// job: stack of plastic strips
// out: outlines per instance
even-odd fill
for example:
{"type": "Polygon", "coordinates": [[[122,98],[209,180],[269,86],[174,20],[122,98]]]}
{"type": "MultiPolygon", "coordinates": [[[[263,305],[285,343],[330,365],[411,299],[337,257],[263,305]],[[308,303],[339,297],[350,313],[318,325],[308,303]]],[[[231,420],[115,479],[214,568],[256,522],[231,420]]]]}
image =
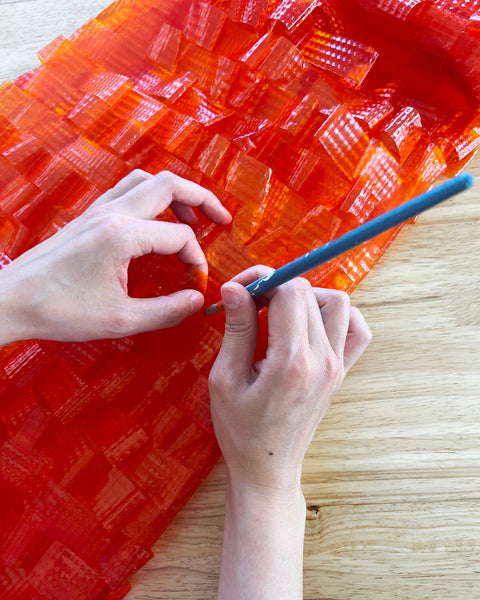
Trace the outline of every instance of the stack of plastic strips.
{"type": "MultiPolygon", "coordinates": [[[[39,53],[41,67],[0,88],[0,261],[3,266],[80,214],[92,201],[135,167],[154,173],[167,169],[214,190],[234,215],[232,227],[222,228],[201,219],[195,229],[211,265],[207,304],[218,300],[220,284],[253,263],[280,265],[429,188],[443,174],[450,175],[464,168],[479,142],[480,50],[480,3],[476,0],[423,2],[419,0],[313,0],[219,0],[215,2],[174,0],[119,0],[68,39],[59,37],[39,53]]],[[[0,585],[2,600],[111,600],[123,598],[129,588],[127,578],[151,557],[151,547],[219,457],[210,420],[207,376],[222,337],[223,319],[198,316],[177,328],[115,341],[66,344],[33,341],[12,345],[0,351],[0,585]]],[[[351,291],[379,259],[397,232],[392,232],[316,270],[310,277],[314,284],[351,291]]],[[[130,290],[136,296],[168,293],[182,284],[183,274],[176,261],[149,255],[131,265],[130,290]]]]}

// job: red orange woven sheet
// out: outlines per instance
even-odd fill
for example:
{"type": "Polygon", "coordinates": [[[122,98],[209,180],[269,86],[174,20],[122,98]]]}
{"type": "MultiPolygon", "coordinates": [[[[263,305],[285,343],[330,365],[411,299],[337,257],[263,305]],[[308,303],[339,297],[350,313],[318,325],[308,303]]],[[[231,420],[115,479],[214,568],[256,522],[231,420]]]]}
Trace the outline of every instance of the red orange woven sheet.
{"type": "MultiPolygon", "coordinates": [[[[480,52],[480,2],[471,1],[269,0],[194,1],[176,0],[119,0],[68,40],[60,37],[39,53],[43,66],[0,88],[0,266],[5,264],[64,225],[125,174],[137,167],[153,173],[166,168],[214,190],[235,216],[228,230],[201,220],[196,230],[211,267],[207,304],[217,300],[220,283],[257,261],[278,266],[428,188],[443,174],[454,174],[468,162],[479,142],[480,52]]],[[[112,600],[122,598],[128,589],[127,577],[149,559],[152,545],[219,457],[209,416],[207,376],[222,337],[223,317],[207,319],[199,315],[175,329],[114,341],[74,344],[31,341],[0,350],[0,588],[3,600],[112,600]]],[[[313,283],[351,291],[381,256],[395,235],[395,231],[322,267],[310,275],[313,283]]],[[[142,296],[168,292],[182,284],[176,261],[149,256],[131,265],[131,294],[142,296]]]]}

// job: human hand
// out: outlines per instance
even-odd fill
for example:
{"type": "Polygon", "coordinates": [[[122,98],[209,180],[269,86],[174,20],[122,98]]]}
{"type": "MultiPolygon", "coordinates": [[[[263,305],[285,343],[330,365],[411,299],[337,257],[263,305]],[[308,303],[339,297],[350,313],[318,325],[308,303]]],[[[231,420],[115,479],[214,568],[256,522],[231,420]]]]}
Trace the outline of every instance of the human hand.
{"type": "Polygon", "coordinates": [[[271,271],[265,267],[252,267],[222,287],[222,298],[225,306],[226,326],[222,346],[210,376],[211,412],[216,435],[225,460],[230,484],[250,488],[269,496],[291,496],[299,491],[303,457],[321,419],[348,371],[365,350],[371,339],[371,333],[359,310],[351,307],[348,295],[338,291],[313,288],[307,280],[298,278],[271,291],[268,313],[268,348],[265,360],[253,364],[257,338],[257,310],[254,301],[244,286],[271,271]]]}
{"type": "Polygon", "coordinates": [[[229,224],[231,216],[214,195],[198,185],[165,171],[155,176],[137,169],[99,198],[79,217],[68,224],[53,236],[24,254],[0,271],[0,345],[19,340],[37,338],[64,341],[81,341],[103,338],[114,338],[175,325],[204,306],[203,294],[194,290],[182,290],[170,295],[144,299],[128,297],[128,266],[131,259],[151,252],[164,255],[176,254],[180,261],[207,273],[208,268],[205,257],[189,225],[155,221],[155,217],[170,206],[180,220],[190,223],[194,221],[193,207],[198,207],[207,217],[219,224],[229,224]]]}

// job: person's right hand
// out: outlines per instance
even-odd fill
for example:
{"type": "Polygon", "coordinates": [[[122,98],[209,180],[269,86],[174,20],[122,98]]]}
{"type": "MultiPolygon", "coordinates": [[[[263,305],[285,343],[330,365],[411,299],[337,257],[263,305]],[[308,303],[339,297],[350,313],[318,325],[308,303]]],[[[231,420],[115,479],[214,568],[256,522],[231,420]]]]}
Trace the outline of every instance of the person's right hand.
{"type": "Polygon", "coordinates": [[[256,490],[265,495],[290,494],[299,491],[302,461],[318,424],[347,372],[362,354],[371,340],[371,332],[358,309],[351,307],[348,295],[339,291],[313,288],[306,279],[295,279],[271,292],[268,313],[268,349],[265,359],[255,364],[253,360],[257,339],[257,311],[254,301],[244,286],[269,272],[267,267],[252,267],[221,288],[226,315],[225,334],[220,352],[210,374],[211,412],[216,435],[225,460],[230,483],[256,490]]]}

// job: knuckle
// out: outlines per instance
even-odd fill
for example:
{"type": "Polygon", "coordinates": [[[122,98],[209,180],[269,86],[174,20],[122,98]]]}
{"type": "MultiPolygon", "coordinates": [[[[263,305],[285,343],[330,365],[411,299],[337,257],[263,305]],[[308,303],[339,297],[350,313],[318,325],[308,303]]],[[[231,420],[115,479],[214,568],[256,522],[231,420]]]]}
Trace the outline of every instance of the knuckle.
{"type": "Polygon", "coordinates": [[[311,286],[310,282],[304,278],[298,277],[294,279],[283,284],[284,291],[295,298],[299,300],[303,297],[304,298],[306,293],[311,286]]]}
{"type": "Polygon", "coordinates": [[[114,338],[121,337],[131,332],[133,326],[133,322],[131,316],[126,312],[122,311],[118,311],[110,316],[109,321],[109,327],[110,337],[114,338]]]}
{"type": "Polygon", "coordinates": [[[231,336],[237,338],[240,336],[246,336],[251,334],[252,328],[251,324],[247,322],[239,321],[228,321],[225,325],[225,336],[231,336]]]}
{"type": "Polygon", "coordinates": [[[184,240],[185,245],[194,241],[198,241],[193,230],[189,225],[182,223],[174,223],[173,226],[174,229],[171,231],[176,231],[178,238],[184,240]]]}
{"type": "Polygon", "coordinates": [[[166,297],[164,299],[164,305],[162,315],[162,327],[174,327],[179,324],[191,313],[185,304],[176,302],[172,298],[166,297]]]}
{"type": "Polygon", "coordinates": [[[363,317],[361,311],[356,307],[351,307],[351,311],[354,322],[356,324],[354,332],[355,337],[358,339],[359,343],[365,347],[369,345],[372,340],[373,336],[372,332],[370,328],[363,317]]]}
{"type": "Polygon", "coordinates": [[[307,279],[303,277],[298,277],[296,280],[297,287],[299,287],[299,289],[307,290],[311,288],[312,287],[310,281],[307,279]]]}
{"type": "Polygon", "coordinates": [[[362,345],[362,346],[366,348],[371,342],[373,338],[373,336],[372,332],[368,326],[366,326],[360,330],[360,341],[362,345]]]}
{"type": "Polygon", "coordinates": [[[267,274],[271,273],[274,269],[270,266],[266,265],[262,263],[262,264],[255,265],[254,267],[251,267],[251,269],[255,269],[260,273],[267,274]]]}
{"type": "Polygon", "coordinates": [[[297,384],[307,383],[311,375],[315,370],[315,366],[310,352],[303,346],[299,346],[295,347],[290,347],[288,352],[283,361],[284,367],[284,372],[285,376],[289,381],[293,381],[297,384]]]}
{"type": "Polygon", "coordinates": [[[220,371],[215,363],[210,372],[208,379],[208,384],[210,392],[217,393],[220,391],[221,385],[220,371]]]}
{"type": "Polygon", "coordinates": [[[166,170],[160,172],[156,175],[157,179],[164,185],[168,187],[173,187],[173,186],[178,179],[178,178],[179,177],[170,171],[166,170]]]}
{"type": "Polygon", "coordinates": [[[109,239],[115,239],[124,233],[127,228],[129,224],[129,220],[123,215],[118,213],[109,213],[103,215],[98,225],[101,234],[105,237],[109,239]]]}
{"type": "Polygon", "coordinates": [[[229,370],[224,368],[221,363],[221,359],[218,358],[211,370],[209,375],[208,382],[210,393],[216,395],[231,395],[236,388],[236,384],[232,374],[229,370]]]}
{"type": "Polygon", "coordinates": [[[178,325],[185,319],[187,315],[185,310],[178,307],[172,311],[169,315],[165,321],[165,327],[174,327],[178,325]]]}
{"type": "Polygon", "coordinates": [[[145,171],[141,169],[137,168],[132,171],[125,177],[124,181],[128,181],[130,183],[137,185],[144,182],[152,177],[152,175],[145,171]]]}
{"type": "Polygon", "coordinates": [[[187,241],[196,240],[195,232],[194,231],[189,225],[185,224],[179,224],[179,225],[182,229],[183,234],[187,240],[187,241]]]}
{"type": "Polygon", "coordinates": [[[104,206],[101,205],[91,208],[88,215],[89,230],[91,235],[98,239],[99,242],[106,242],[116,240],[124,235],[129,226],[130,222],[126,216],[112,211],[104,206]]]}
{"type": "Polygon", "coordinates": [[[340,378],[342,374],[342,365],[341,361],[332,349],[326,350],[324,358],[325,372],[327,379],[332,382],[336,382],[340,378]]]}
{"type": "Polygon", "coordinates": [[[330,302],[334,308],[340,311],[350,310],[350,296],[346,292],[339,290],[332,290],[331,293],[330,302]]]}
{"type": "Polygon", "coordinates": [[[140,178],[147,179],[151,177],[149,173],[142,169],[138,168],[135,168],[129,175],[129,177],[137,179],[142,179],[140,178]]]}

